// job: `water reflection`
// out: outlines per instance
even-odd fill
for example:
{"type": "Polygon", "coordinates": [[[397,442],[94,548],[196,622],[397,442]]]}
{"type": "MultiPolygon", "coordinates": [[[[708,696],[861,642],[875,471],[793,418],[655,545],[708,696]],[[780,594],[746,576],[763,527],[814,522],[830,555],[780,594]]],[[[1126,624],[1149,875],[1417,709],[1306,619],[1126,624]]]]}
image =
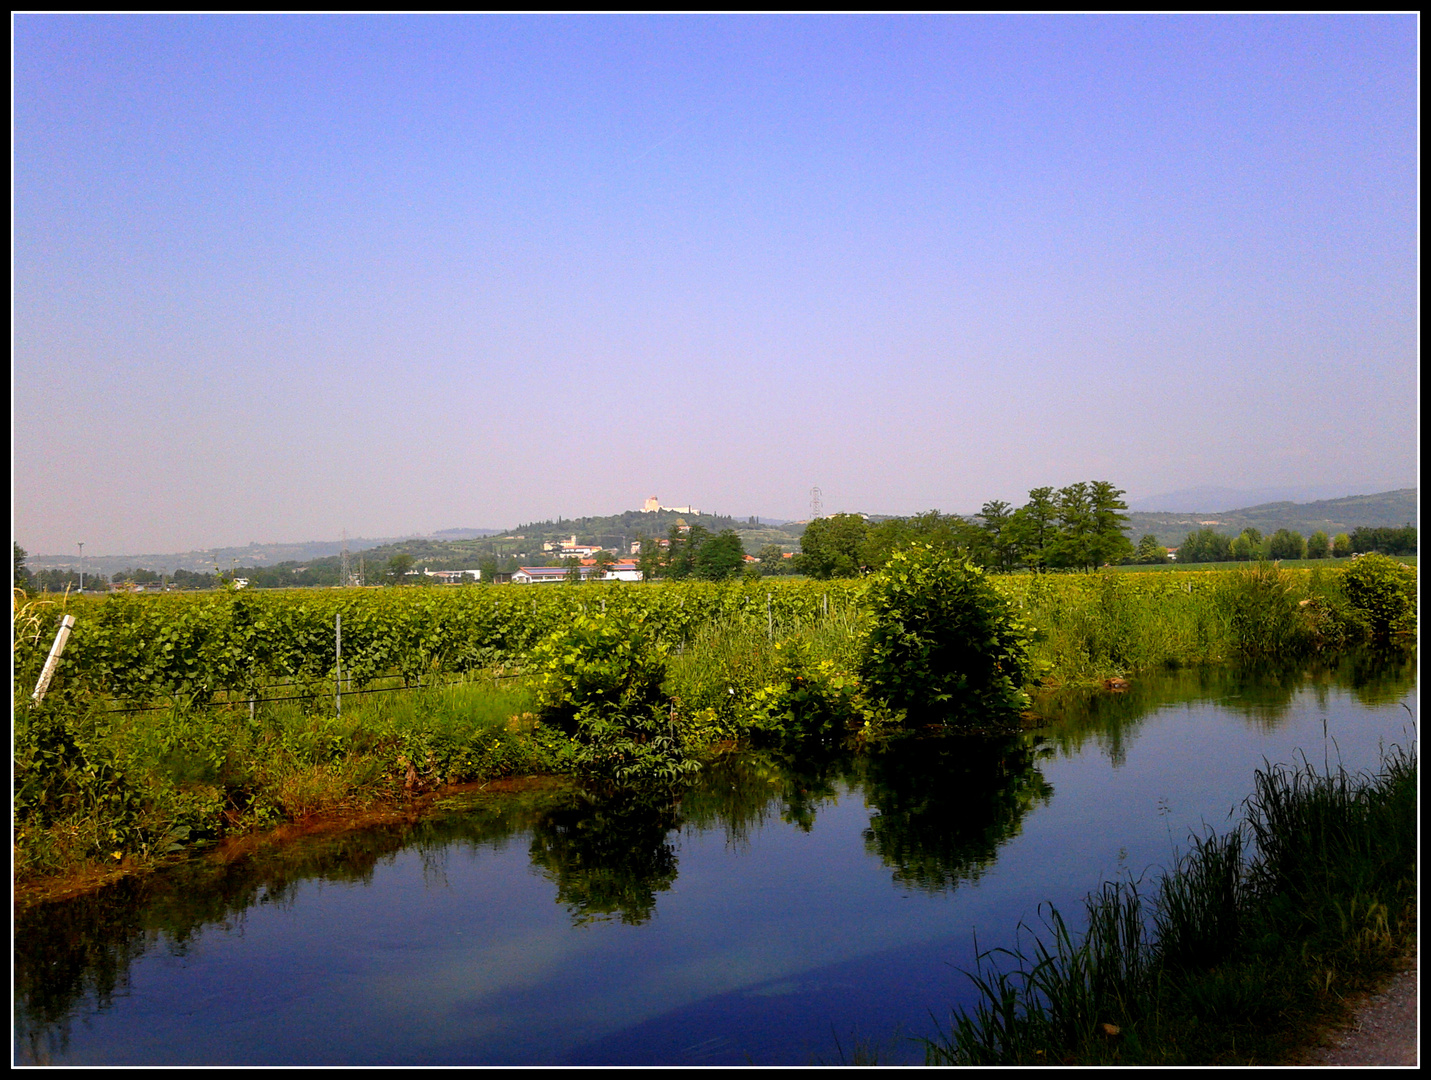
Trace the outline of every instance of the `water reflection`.
{"type": "Polygon", "coordinates": [[[1086,689],[1057,692],[1036,702],[1035,711],[1049,724],[1042,732],[1064,755],[1080,752],[1092,740],[1117,768],[1125,763],[1129,746],[1143,724],[1159,710],[1172,705],[1211,701],[1240,714],[1259,730],[1272,731],[1286,721],[1299,695],[1311,693],[1323,709],[1333,688],[1348,689],[1361,705],[1370,708],[1399,701],[1416,686],[1415,648],[1409,649],[1364,649],[1333,656],[1315,656],[1293,662],[1206,666],[1145,672],[1133,678],[1127,691],[1116,693],[1086,689]]]}
{"type": "Polygon", "coordinates": [[[71,1019],[82,1012],[106,1010],[129,989],[128,973],[133,963],[146,953],[162,946],[170,955],[183,956],[207,927],[228,930],[242,925],[246,912],[259,905],[290,905],[302,883],[312,880],[369,884],[378,866],[411,846],[430,854],[453,846],[502,846],[512,834],[530,829],[543,802],[554,796],[538,793],[487,800],[457,817],[439,817],[373,828],[332,837],[311,837],[229,862],[208,858],[194,860],[145,878],[123,879],[104,889],[69,901],[36,905],[16,915],[14,945],[15,1031],[16,1053],[24,1060],[42,1064],[63,1056],[68,1046],[71,1019]]]}
{"type": "Polygon", "coordinates": [[[566,906],[575,925],[611,918],[632,925],[648,921],[654,913],[657,893],[668,890],[677,876],[676,852],[669,838],[679,825],[675,796],[666,790],[649,793],[622,793],[603,797],[582,793],[567,805],[545,811],[534,821],[530,851],[532,864],[556,885],[556,901],[566,906]]]}
{"type": "Polygon", "coordinates": [[[1000,738],[908,739],[893,743],[882,752],[860,759],[860,779],[867,804],[874,812],[864,835],[866,849],[894,870],[893,879],[902,886],[927,891],[952,890],[960,881],[977,879],[995,859],[998,846],[1018,832],[1021,821],[1035,804],[1048,803],[1053,791],[1035,766],[1040,740],[1030,735],[1000,738]]]}

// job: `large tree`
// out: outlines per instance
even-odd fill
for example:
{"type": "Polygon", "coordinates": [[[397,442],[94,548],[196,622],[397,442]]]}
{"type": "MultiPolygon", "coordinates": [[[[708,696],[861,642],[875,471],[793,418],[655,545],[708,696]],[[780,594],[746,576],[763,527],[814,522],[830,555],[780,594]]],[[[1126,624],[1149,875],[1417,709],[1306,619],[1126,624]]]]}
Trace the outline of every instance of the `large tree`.
{"type": "Polygon", "coordinates": [[[859,514],[836,514],[809,522],[801,538],[801,552],[796,558],[796,569],[810,577],[823,579],[857,576],[863,568],[861,552],[869,532],[868,522],[859,514]]]}
{"type": "Polygon", "coordinates": [[[1126,493],[1107,481],[1095,481],[1090,486],[1090,511],[1092,530],[1091,554],[1094,566],[1120,563],[1132,553],[1133,545],[1124,532],[1129,520],[1126,514],[1127,506],[1121,497],[1126,493]]]}
{"type": "Polygon", "coordinates": [[[1154,534],[1146,534],[1140,541],[1133,557],[1133,561],[1140,564],[1160,564],[1169,562],[1167,553],[1154,534]]]}
{"type": "Polygon", "coordinates": [[[1058,515],[1054,489],[1050,487],[1039,487],[1029,491],[1029,501],[1015,512],[1009,527],[1019,545],[1023,562],[1033,569],[1044,569],[1048,564],[1048,548],[1056,536],[1058,515]]]}
{"type": "Polygon", "coordinates": [[[412,555],[401,552],[394,555],[388,560],[387,573],[393,584],[403,584],[406,576],[412,568],[414,560],[412,555]]]}
{"type": "Polygon", "coordinates": [[[709,530],[698,524],[685,527],[673,524],[668,533],[669,546],[664,557],[664,575],[674,580],[684,580],[694,575],[696,568],[695,558],[698,551],[711,537],[709,530]]]}
{"type": "Polygon", "coordinates": [[[983,562],[1006,572],[1011,571],[1017,563],[1021,546],[1017,531],[1013,524],[1014,512],[1010,504],[1001,500],[990,500],[983,505],[980,512],[982,539],[986,552],[983,562]]]}
{"type": "Polygon", "coordinates": [[[1271,537],[1268,547],[1268,556],[1273,559],[1299,559],[1303,557],[1305,549],[1304,541],[1299,533],[1285,529],[1280,529],[1271,537]]]}
{"type": "Polygon", "coordinates": [[[1189,533],[1183,544],[1178,548],[1177,563],[1181,564],[1227,561],[1232,559],[1232,539],[1210,528],[1204,528],[1195,532],[1189,533]]]}
{"type": "Polygon", "coordinates": [[[763,576],[772,576],[786,573],[788,568],[783,549],[778,544],[767,544],[759,550],[757,557],[760,561],[760,571],[763,576]]]}
{"type": "Polygon", "coordinates": [[[694,555],[694,569],[696,576],[704,580],[721,581],[739,574],[744,566],[744,549],[739,535],[732,529],[727,529],[703,542],[694,555]]]}
{"type": "Polygon", "coordinates": [[[1047,550],[1047,565],[1064,568],[1090,568],[1094,565],[1092,496],[1087,483],[1080,482],[1060,489],[1055,500],[1058,528],[1054,538],[1047,550]]]}

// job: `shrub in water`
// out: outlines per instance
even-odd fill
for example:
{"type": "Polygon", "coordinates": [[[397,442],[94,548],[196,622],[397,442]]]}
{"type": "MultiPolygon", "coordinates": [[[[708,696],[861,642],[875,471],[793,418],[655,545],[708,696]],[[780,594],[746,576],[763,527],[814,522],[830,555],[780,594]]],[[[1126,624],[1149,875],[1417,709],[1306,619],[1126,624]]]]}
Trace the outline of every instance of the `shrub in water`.
{"type": "Polygon", "coordinates": [[[532,655],[538,678],[538,703],[544,719],[564,729],[579,745],[577,765],[583,771],[623,783],[644,780],[675,781],[698,767],[683,755],[661,689],[666,673],[665,650],[649,631],[644,619],[622,613],[603,613],[579,616],[538,644],[532,655]]]}
{"type": "Polygon", "coordinates": [[[1028,672],[1028,629],[1015,618],[1007,601],[996,592],[982,571],[956,554],[918,543],[896,552],[868,586],[867,605],[871,621],[862,667],[870,689],[894,707],[953,723],[972,724],[1005,719],[1026,705],[1028,699],[1020,688],[1028,672]]]}

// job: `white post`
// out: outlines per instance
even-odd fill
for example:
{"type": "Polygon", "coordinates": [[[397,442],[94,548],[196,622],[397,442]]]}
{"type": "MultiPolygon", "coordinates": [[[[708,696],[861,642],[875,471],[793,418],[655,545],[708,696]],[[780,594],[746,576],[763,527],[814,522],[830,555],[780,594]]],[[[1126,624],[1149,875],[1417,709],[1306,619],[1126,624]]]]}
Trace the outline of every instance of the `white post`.
{"type": "Polygon", "coordinates": [[[337,716],[341,718],[341,612],[335,615],[335,650],[336,654],[335,671],[335,709],[337,716]]]}
{"type": "Polygon", "coordinates": [[[774,638],[773,629],[773,617],[771,605],[771,593],[767,592],[767,612],[768,632],[769,640],[773,642],[774,638]]]}
{"type": "Polygon", "coordinates": [[[66,614],[63,618],[31,699],[37,704],[41,702],[46,693],[75,622],[74,616],[66,614]]]}

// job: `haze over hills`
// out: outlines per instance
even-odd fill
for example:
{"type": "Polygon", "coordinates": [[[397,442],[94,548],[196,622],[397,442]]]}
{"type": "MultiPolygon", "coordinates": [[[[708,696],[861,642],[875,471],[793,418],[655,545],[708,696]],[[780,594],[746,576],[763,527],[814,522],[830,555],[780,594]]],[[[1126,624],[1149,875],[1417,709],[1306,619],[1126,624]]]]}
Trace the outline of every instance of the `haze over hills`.
{"type": "Polygon", "coordinates": [[[1418,489],[1413,487],[1369,495],[1362,495],[1304,503],[1277,501],[1233,510],[1187,513],[1130,512],[1127,532],[1134,541],[1151,532],[1165,546],[1177,546],[1193,531],[1203,528],[1234,536],[1251,526],[1267,536],[1283,528],[1308,536],[1319,529],[1330,537],[1340,533],[1349,533],[1357,527],[1395,527],[1418,522],[1418,489]]]}
{"type": "MultiPolygon", "coordinates": [[[[523,557],[538,556],[544,543],[575,536],[625,552],[636,535],[661,536],[679,519],[715,531],[734,527],[750,552],[769,542],[797,551],[804,522],[705,514],[682,514],[664,510],[531,523],[511,529],[453,528],[431,534],[383,538],[350,538],[346,541],[350,554],[371,552],[377,562],[404,551],[440,570],[445,564],[472,562],[480,552],[523,557]]],[[[1206,527],[1233,536],[1250,526],[1268,535],[1283,527],[1307,536],[1320,529],[1330,536],[1360,527],[1401,526],[1418,520],[1418,488],[1412,488],[1309,502],[1275,501],[1224,511],[1174,512],[1130,511],[1126,532],[1134,542],[1151,532],[1163,546],[1178,546],[1190,532],[1206,527]]],[[[202,572],[239,567],[259,567],[333,559],[341,555],[343,539],[286,544],[259,544],[176,553],[85,557],[84,564],[88,571],[110,575],[121,570],[141,568],[169,572],[179,569],[202,572]]],[[[30,569],[78,569],[78,553],[69,556],[33,555],[27,561],[30,569]]],[[[869,515],[874,521],[887,515],[869,515]]]]}
{"type": "MultiPolygon", "coordinates": [[[[1168,493],[1127,500],[1130,511],[1147,512],[1197,513],[1205,516],[1208,511],[1255,507],[1273,503],[1307,503],[1336,500],[1349,497],[1361,497],[1355,489],[1344,483],[1295,487],[1290,486],[1241,489],[1217,486],[1201,486],[1168,493]]],[[[1406,488],[1415,488],[1407,483],[1406,488]]]]}
{"type": "MultiPolygon", "coordinates": [[[[269,566],[287,562],[302,562],[341,555],[345,540],[334,540],[266,544],[252,543],[244,546],[194,550],[185,552],[95,556],[87,554],[82,562],[88,571],[109,575],[122,570],[142,568],[166,572],[181,570],[196,572],[212,572],[217,568],[227,571],[232,566],[269,566]]],[[[399,537],[372,538],[352,537],[345,541],[351,554],[422,539],[418,533],[399,537]]],[[[77,552],[71,555],[30,555],[26,563],[32,570],[49,569],[77,569],[81,562],[77,552]]],[[[491,535],[501,531],[493,529],[452,529],[433,534],[433,539],[458,540],[491,535]]]]}

